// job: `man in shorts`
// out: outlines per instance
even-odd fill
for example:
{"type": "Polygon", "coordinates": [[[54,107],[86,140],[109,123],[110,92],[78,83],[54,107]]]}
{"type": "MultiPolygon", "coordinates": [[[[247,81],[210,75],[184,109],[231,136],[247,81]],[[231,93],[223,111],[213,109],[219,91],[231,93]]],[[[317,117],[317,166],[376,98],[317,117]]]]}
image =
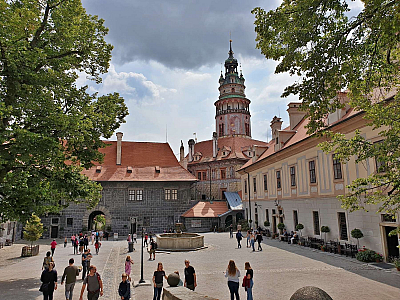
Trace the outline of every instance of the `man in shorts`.
{"type": "Polygon", "coordinates": [[[194,291],[196,286],[197,286],[196,274],[194,268],[191,266],[189,261],[187,260],[185,260],[185,267],[184,271],[185,277],[184,286],[188,288],[189,289],[194,291]]]}

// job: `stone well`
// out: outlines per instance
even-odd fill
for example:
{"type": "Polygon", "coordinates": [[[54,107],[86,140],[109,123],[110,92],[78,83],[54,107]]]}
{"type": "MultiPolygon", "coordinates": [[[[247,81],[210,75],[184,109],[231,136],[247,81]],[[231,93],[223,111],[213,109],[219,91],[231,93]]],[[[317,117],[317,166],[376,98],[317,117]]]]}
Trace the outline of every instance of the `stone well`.
{"type": "Polygon", "coordinates": [[[166,233],[157,235],[157,242],[159,250],[174,251],[185,251],[196,250],[204,248],[204,236],[194,233],[166,233]]]}

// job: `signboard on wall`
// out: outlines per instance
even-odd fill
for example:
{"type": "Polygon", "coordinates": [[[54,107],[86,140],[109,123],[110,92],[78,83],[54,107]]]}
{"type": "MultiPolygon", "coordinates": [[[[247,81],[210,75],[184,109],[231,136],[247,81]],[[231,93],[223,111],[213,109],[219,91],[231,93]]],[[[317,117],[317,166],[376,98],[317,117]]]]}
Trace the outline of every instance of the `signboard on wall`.
{"type": "Polygon", "coordinates": [[[191,220],[191,227],[201,227],[201,220],[191,220]]]}

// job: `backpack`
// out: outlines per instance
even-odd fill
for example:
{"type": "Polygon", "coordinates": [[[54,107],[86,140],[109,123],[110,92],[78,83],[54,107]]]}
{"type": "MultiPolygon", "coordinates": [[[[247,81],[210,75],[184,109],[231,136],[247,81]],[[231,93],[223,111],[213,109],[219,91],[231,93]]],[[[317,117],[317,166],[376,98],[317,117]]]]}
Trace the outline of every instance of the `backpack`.
{"type": "Polygon", "coordinates": [[[157,249],[158,247],[157,242],[154,242],[153,249],[157,249]]]}
{"type": "MultiPolygon", "coordinates": [[[[87,289],[88,293],[94,294],[98,292],[99,290],[100,292],[100,288],[98,290],[94,291],[90,291],[89,289],[89,285],[88,283],[87,285],[87,289]]],[[[95,274],[98,281],[100,287],[100,280],[101,280],[100,275],[96,272],[95,274]]],[[[89,281],[87,282],[89,283],[89,281]]]]}

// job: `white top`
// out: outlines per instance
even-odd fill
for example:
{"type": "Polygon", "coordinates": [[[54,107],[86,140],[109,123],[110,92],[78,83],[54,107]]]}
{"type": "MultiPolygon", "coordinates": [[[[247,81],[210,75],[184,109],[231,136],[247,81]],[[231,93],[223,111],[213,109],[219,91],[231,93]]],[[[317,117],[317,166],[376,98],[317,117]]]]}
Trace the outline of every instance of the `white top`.
{"type": "Polygon", "coordinates": [[[235,275],[233,276],[229,275],[228,270],[226,270],[225,275],[226,278],[227,276],[229,282],[230,281],[239,283],[240,272],[237,268],[237,271],[235,275]]]}

